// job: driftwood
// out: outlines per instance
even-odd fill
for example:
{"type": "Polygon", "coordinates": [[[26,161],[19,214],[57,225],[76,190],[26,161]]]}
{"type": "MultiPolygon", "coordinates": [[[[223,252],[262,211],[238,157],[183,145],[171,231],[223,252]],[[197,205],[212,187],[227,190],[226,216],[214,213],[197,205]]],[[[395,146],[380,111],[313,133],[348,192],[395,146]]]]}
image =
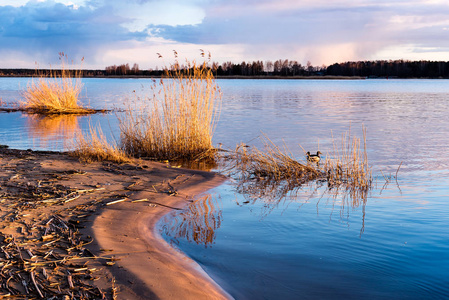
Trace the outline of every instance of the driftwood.
{"type": "Polygon", "coordinates": [[[55,296],[73,294],[78,299],[103,299],[105,294],[92,283],[96,275],[96,269],[87,267],[88,260],[99,259],[91,255],[90,251],[86,251],[85,245],[91,242],[82,240],[79,233],[75,227],[55,214],[46,220],[33,225],[30,237],[18,239],[12,235],[5,235],[0,232],[0,241],[2,253],[0,268],[0,275],[4,280],[0,287],[0,296],[9,295],[17,297],[25,297],[46,299],[55,296]]]}
{"type": "Polygon", "coordinates": [[[0,157],[16,161],[8,172],[8,165],[4,166],[3,175],[0,180],[0,298],[7,297],[18,299],[63,299],[65,294],[70,299],[113,299],[113,292],[112,285],[106,291],[95,286],[95,280],[103,276],[100,269],[95,266],[104,261],[112,261],[110,256],[96,256],[86,247],[92,242],[92,238],[84,237],[79,233],[80,220],[88,216],[105,199],[101,198],[80,204],[74,203],[79,197],[92,193],[103,192],[104,188],[80,189],[71,188],[63,185],[60,180],[69,178],[74,175],[85,175],[80,170],[67,170],[63,172],[45,173],[34,171],[29,162],[33,160],[32,151],[14,150],[3,148],[0,157]],[[55,213],[40,213],[42,208],[56,206],[55,213]],[[38,178],[32,178],[30,172],[40,173],[38,178]],[[28,162],[22,165],[21,161],[28,162]]]}

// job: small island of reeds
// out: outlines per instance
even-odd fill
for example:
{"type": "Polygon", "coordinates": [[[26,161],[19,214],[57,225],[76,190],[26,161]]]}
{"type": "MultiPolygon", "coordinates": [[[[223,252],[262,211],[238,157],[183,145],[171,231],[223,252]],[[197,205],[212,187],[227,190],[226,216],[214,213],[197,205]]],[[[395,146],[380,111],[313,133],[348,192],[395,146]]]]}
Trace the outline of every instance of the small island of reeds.
{"type": "Polygon", "coordinates": [[[62,114],[68,114],[83,115],[108,111],[103,109],[99,110],[81,106],[79,99],[83,86],[81,79],[81,71],[76,71],[70,70],[65,67],[69,58],[61,52],[59,56],[61,63],[61,70],[52,73],[48,76],[41,75],[33,78],[26,88],[21,94],[23,98],[18,107],[8,108],[2,108],[1,111],[8,112],[20,111],[31,114],[49,115],[62,114]]]}

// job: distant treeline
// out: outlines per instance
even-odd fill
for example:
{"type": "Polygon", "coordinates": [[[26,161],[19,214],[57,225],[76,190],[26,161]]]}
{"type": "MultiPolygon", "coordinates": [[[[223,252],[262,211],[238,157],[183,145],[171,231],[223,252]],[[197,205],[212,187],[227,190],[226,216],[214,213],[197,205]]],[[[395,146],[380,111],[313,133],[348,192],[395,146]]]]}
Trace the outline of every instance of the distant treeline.
{"type": "MultiPolygon", "coordinates": [[[[67,70],[72,73],[82,77],[112,77],[117,76],[121,77],[134,76],[148,77],[157,76],[161,76],[163,73],[163,71],[146,70],[140,70],[137,72],[122,72],[110,73],[105,70],[88,70],[85,69],[81,70],[67,70]]],[[[58,76],[61,74],[61,70],[55,69],[41,69],[37,70],[31,69],[0,69],[0,77],[25,77],[42,76],[47,77],[58,76]]]]}
{"type": "MultiPolygon", "coordinates": [[[[449,62],[435,61],[420,61],[394,60],[363,61],[338,63],[328,66],[315,67],[309,62],[304,66],[293,60],[282,59],[275,61],[259,61],[235,63],[227,62],[221,64],[214,62],[209,62],[210,67],[216,76],[223,77],[231,76],[246,77],[262,77],[266,76],[289,77],[326,76],[365,77],[371,78],[382,77],[413,78],[449,78],[449,62]]],[[[102,70],[82,70],[78,71],[82,77],[158,77],[163,75],[164,70],[141,70],[138,65],[121,64],[109,66],[102,70]]],[[[0,76],[52,76],[60,74],[60,70],[42,69],[37,70],[29,69],[0,69],[0,76]]],[[[182,64],[179,68],[187,70],[182,64]]]]}
{"type": "Polygon", "coordinates": [[[337,63],[326,68],[326,75],[347,76],[376,77],[387,77],[410,78],[449,78],[449,62],[437,61],[410,61],[404,60],[386,61],[380,60],[382,61],[365,61],[337,63]]]}

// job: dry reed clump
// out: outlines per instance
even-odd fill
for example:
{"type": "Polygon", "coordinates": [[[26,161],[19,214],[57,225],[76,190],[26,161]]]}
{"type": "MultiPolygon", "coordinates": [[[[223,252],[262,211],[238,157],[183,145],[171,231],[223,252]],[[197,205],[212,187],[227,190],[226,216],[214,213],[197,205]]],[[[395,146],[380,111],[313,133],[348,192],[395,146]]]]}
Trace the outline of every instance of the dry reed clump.
{"type": "Polygon", "coordinates": [[[281,148],[277,146],[267,137],[263,135],[262,140],[264,147],[264,151],[244,145],[237,146],[236,150],[227,152],[224,156],[225,169],[230,175],[236,179],[236,187],[237,191],[244,195],[247,200],[245,203],[260,201],[264,201],[264,215],[268,214],[281,200],[291,195],[294,197],[294,192],[307,183],[325,178],[324,173],[310,164],[296,160],[285,145],[281,148]]]}
{"type": "Polygon", "coordinates": [[[79,100],[79,95],[83,86],[81,80],[81,73],[76,71],[74,73],[65,67],[67,59],[64,53],[60,53],[61,67],[61,72],[58,76],[56,73],[50,78],[41,77],[36,80],[33,79],[25,91],[21,92],[24,100],[21,104],[24,111],[42,114],[84,114],[94,112],[94,110],[81,107],[78,102],[79,100]]]}
{"type": "Polygon", "coordinates": [[[268,137],[264,136],[261,139],[264,144],[265,152],[254,147],[248,151],[247,145],[238,145],[235,151],[229,156],[232,168],[237,170],[244,179],[252,179],[276,182],[285,180],[293,184],[301,184],[319,178],[323,174],[311,166],[300,162],[295,159],[284,144],[284,149],[278,148],[268,137]]]}
{"type": "Polygon", "coordinates": [[[366,143],[366,128],[363,126],[363,141],[359,138],[351,136],[350,131],[346,133],[342,134],[341,142],[339,146],[333,137],[333,149],[332,158],[327,157],[324,164],[324,169],[327,175],[328,186],[339,186],[343,185],[352,190],[366,191],[371,189],[373,181],[371,168],[368,163],[366,143]]]}
{"type": "Polygon", "coordinates": [[[125,116],[119,119],[121,134],[121,148],[131,156],[140,157],[148,157],[154,159],[194,159],[206,153],[209,159],[215,155],[213,150],[212,139],[220,109],[221,93],[215,81],[211,69],[204,63],[200,65],[188,63],[188,68],[180,69],[178,63],[170,70],[166,70],[165,77],[152,87],[153,97],[140,107],[134,109],[130,108],[126,111],[125,116]]]}
{"type": "Polygon", "coordinates": [[[69,153],[73,156],[78,157],[81,161],[89,163],[95,161],[110,161],[120,163],[130,162],[131,158],[121,149],[115,145],[108,143],[100,127],[96,129],[91,126],[90,125],[88,137],[78,132],[73,146],[74,150],[69,153]]]}
{"type": "Polygon", "coordinates": [[[285,145],[281,148],[277,146],[267,137],[263,135],[264,151],[254,148],[248,151],[245,145],[238,146],[236,150],[231,152],[225,156],[229,168],[238,178],[238,189],[244,193],[257,197],[268,197],[279,200],[295,189],[312,181],[326,182],[328,190],[332,189],[337,190],[343,189],[350,194],[351,199],[366,198],[366,192],[372,188],[372,174],[368,162],[366,147],[366,131],[364,127],[363,132],[363,150],[361,150],[361,140],[355,137],[351,137],[350,134],[343,134],[341,147],[337,147],[334,141],[334,151],[332,160],[328,155],[322,167],[318,164],[308,162],[304,163],[294,158],[291,153],[285,145]]]}

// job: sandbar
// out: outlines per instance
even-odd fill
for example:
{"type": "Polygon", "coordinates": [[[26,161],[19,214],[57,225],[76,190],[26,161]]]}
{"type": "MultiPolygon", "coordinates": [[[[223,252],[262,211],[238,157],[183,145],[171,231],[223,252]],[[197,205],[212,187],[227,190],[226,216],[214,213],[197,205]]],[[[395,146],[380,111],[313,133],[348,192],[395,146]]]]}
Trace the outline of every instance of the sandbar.
{"type": "MultiPolygon", "coordinates": [[[[77,272],[89,272],[79,282],[88,276],[90,284],[108,299],[114,297],[118,299],[230,299],[231,297],[206,274],[198,264],[167,244],[158,233],[156,225],[160,218],[175,209],[181,209],[193,201],[196,196],[225,181],[225,177],[211,172],[199,171],[174,167],[169,164],[137,159],[133,163],[119,164],[108,162],[83,163],[66,153],[17,150],[0,148],[0,231],[2,235],[0,246],[5,247],[18,240],[16,249],[34,255],[20,254],[25,269],[14,272],[30,272],[29,285],[22,292],[29,296],[39,296],[38,291],[49,297],[54,284],[45,288],[44,280],[48,272],[42,271],[37,263],[40,253],[47,253],[41,260],[48,259],[51,241],[42,246],[47,236],[34,232],[57,219],[75,225],[81,236],[90,242],[70,247],[81,249],[90,256],[77,272]],[[34,262],[37,267],[30,270],[25,266],[34,262]],[[27,236],[38,235],[33,241],[27,241],[27,236]]],[[[68,265],[68,295],[88,295],[93,288],[72,286],[77,273],[72,273],[74,266],[68,265]]],[[[21,287],[12,288],[14,279],[10,281],[11,290],[0,290],[0,296],[18,292],[21,287]]],[[[0,258],[12,257],[11,253],[0,251],[0,258]]],[[[64,286],[61,282],[60,291],[64,294],[64,286]]],[[[74,258],[73,253],[67,260],[74,258]]]]}

